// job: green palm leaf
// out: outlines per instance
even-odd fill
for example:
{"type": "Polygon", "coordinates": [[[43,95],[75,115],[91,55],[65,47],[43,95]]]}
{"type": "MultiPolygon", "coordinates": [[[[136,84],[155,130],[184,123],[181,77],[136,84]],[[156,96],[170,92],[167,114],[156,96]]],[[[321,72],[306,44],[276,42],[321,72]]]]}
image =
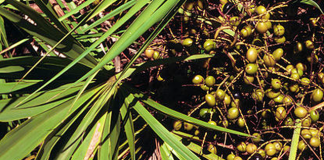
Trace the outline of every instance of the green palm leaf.
{"type": "Polygon", "coordinates": [[[0,142],[0,159],[22,159],[42,142],[46,137],[48,135],[53,131],[53,128],[57,127],[67,117],[73,113],[87,101],[95,94],[100,90],[100,88],[94,89],[96,90],[89,91],[80,98],[74,106],[70,106],[72,101],[74,100],[70,100],[64,103],[59,105],[56,107],[30,119],[24,122],[23,124],[9,132],[0,142]]]}

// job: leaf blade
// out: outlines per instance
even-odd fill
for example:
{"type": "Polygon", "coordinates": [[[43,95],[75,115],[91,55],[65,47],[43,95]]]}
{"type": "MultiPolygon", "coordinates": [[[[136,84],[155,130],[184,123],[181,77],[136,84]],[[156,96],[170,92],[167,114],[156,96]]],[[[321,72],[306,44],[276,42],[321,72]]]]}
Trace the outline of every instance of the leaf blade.
{"type": "Polygon", "coordinates": [[[94,90],[90,91],[81,98],[80,99],[77,104],[70,109],[69,102],[67,102],[53,109],[43,113],[30,119],[26,121],[18,127],[10,131],[0,142],[0,159],[22,159],[28,154],[44,140],[46,136],[52,132],[52,129],[59,125],[68,115],[72,113],[77,109],[82,106],[83,103],[93,96],[99,89],[94,90]]]}
{"type": "MultiPolygon", "coordinates": [[[[182,156],[186,159],[195,160],[199,160],[199,158],[194,154],[179,141],[159,122],[143,107],[139,102],[135,100],[136,101],[133,107],[136,111],[148,124],[161,139],[167,143],[182,156]]],[[[131,93],[130,96],[130,101],[132,102],[135,98],[131,93]]]]}

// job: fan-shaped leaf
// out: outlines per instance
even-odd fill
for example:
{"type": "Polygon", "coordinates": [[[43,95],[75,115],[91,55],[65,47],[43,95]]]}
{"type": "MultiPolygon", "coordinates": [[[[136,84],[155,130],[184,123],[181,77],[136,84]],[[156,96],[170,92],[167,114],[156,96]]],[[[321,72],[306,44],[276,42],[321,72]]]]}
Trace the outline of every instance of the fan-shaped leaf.
{"type": "MultiPolygon", "coordinates": [[[[8,19],[22,28],[31,35],[35,36],[53,46],[63,37],[64,37],[64,33],[57,29],[46,20],[38,13],[29,7],[17,1],[8,1],[8,3],[12,4],[31,18],[36,22],[37,26],[34,25],[25,20],[20,16],[1,7],[0,8],[0,14],[8,19]]],[[[68,56],[73,59],[79,56],[84,50],[80,44],[71,36],[70,36],[60,44],[56,49],[63,52],[68,56]]],[[[81,60],[81,62],[90,67],[93,67],[97,62],[92,56],[88,55],[85,59],[81,60]]]]}
{"type": "Polygon", "coordinates": [[[43,113],[28,120],[23,123],[18,127],[10,131],[0,142],[0,159],[22,159],[28,154],[44,140],[48,134],[50,134],[56,126],[57,126],[66,118],[80,107],[94,95],[100,88],[96,89],[88,92],[81,97],[74,106],[70,106],[73,101],[74,100],[70,100],[54,108],[43,113]]]}
{"type": "Polygon", "coordinates": [[[41,113],[59,105],[67,101],[72,99],[80,88],[81,88],[83,84],[82,83],[78,85],[69,89],[62,93],[62,91],[66,89],[69,85],[62,86],[53,90],[40,92],[31,97],[30,101],[23,103],[21,108],[15,108],[16,105],[22,101],[26,97],[12,98],[0,100],[0,121],[11,121],[29,117],[37,115],[41,113]]]}

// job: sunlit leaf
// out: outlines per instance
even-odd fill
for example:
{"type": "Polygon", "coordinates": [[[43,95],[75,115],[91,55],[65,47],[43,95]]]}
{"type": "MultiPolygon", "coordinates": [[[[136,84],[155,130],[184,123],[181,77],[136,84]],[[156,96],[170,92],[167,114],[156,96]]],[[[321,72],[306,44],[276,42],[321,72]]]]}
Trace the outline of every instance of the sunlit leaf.
{"type": "Polygon", "coordinates": [[[23,67],[19,66],[6,66],[8,67],[4,67],[0,68],[0,73],[11,73],[20,72],[25,70],[23,67]]]}
{"type": "Polygon", "coordinates": [[[132,116],[130,110],[131,106],[130,105],[131,102],[128,101],[128,99],[125,99],[125,101],[123,105],[121,106],[120,111],[122,118],[124,122],[125,134],[126,132],[127,140],[129,145],[131,157],[131,159],[135,160],[135,139],[133,121],[132,116]]]}
{"type": "Polygon", "coordinates": [[[298,120],[296,120],[296,126],[295,124],[296,128],[294,130],[291,144],[289,154],[289,160],[296,160],[297,149],[298,147],[299,140],[301,129],[301,122],[298,118],[298,120]]]}
{"type": "Polygon", "coordinates": [[[95,150],[99,147],[97,147],[100,141],[103,130],[104,125],[103,124],[106,119],[107,114],[104,114],[97,122],[96,124],[92,125],[93,126],[89,133],[87,134],[86,138],[84,138],[81,144],[77,149],[73,155],[72,160],[89,159],[94,156],[95,150]]]}
{"type": "Polygon", "coordinates": [[[167,143],[178,153],[183,157],[187,159],[192,159],[190,160],[198,159],[196,160],[200,159],[187,148],[178,140],[157,120],[153,117],[151,113],[146,110],[142,104],[138,102],[132,94],[130,94],[128,98],[130,102],[134,103],[133,109],[134,108],[137,112],[137,113],[141,115],[141,116],[148,124],[161,139],[167,143]],[[135,100],[135,102],[132,101],[135,100]]]}
{"type": "Polygon", "coordinates": [[[166,143],[163,143],[160,147],[161,158],[164,160],[174,160],[171,150],[168,148],[166,143]]]}
{"type": "Polygon", "coordinates": [[[51,133],[55,127],[59,125],[63,120],[75,111],[80,107],[100,89],[99,87],[98,89],[90,91],[83,95],[73,107],[70,107],[72,100],[64,103],[56,107],[30,119],[26,121],[18,127],[10,131],[0,142],[0,159],[22,159],[41,143],[45,139],[47,135],[51,133]]]}

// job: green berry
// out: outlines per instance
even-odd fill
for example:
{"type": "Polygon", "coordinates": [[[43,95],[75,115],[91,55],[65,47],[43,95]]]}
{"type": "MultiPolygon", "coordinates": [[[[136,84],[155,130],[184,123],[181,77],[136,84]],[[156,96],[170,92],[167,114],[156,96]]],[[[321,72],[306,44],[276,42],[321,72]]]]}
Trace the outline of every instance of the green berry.
{"type": "Polygon", "coordinates": [[[317,110],[311,110],[310,112],[310,116],[313,122],[316,122],[319,118],[320,116],[317,110]]]}
{"type": "Polygon", "coordinates": [[[205,100],[208,105],[211,106],[215,106],[216,104],[216,100],[214,96],[215,95],[210,94],[206,94],[205,96],[205,100]]]}
{"type": "Polygon", "coordinates": [[[185,38],[187,39],[183,40],[182,45],[186,47],[188,47],[192,46],[193,42],[194,41],[190,38],[185,38]]]}
{"type": "Polygon", "coordinates": [[[317,89],[314,90],[311,96],[313,101],[316,102],[321,102],[323,98],[323,91],[317,88],[317,89]]]}
{"type": "Polygon", "coordinates": [[[275,61],[279,61],[283,55],[284,52],[282,48],[279,48],[275,50],[272,54],[275,60],[275,61]]]}
{"type": "Polygon", "coordinates": [[[212,76],[208,76],[207,78],[206,76],[205,82],[206,86],[211,87],[213,87],[216,81],[216,79],[212,76]]]}
{"type": "Polygon", "coordinates": [[[261,5],[257,7],[255,11],[256,11],[256,13],[260,15],[261,14],[267,13],[265,12],[267,11],[266,8],[263,6],[261,5]]]}
{"type": "Polygon", "coordinates": [[[273,89],[277,89],[276,90],[281,88],[282,85],[280,80],[278,79],[272,79],[271,84],[273,89]]]}
{"type": "Polygon", "coordinates": [[[239,112],[238,108],[233,108],[233,107],[229,109],[228,108],[227,118],[230,119],[235,119],[239,116],[239,112]]]}
{"type": "Polygon", "coordinates": [[[200,84],[203,83],[204,79],[201,75],[197,75],[192,79],[192,83],[196,84],[200,84]]]}
{"type": "Polygon", "coordinates": [[[258,69],[258,65],[254,63],[250,63],[246,65],[245,70],[247,74],[252,75],[256,73],[258,69]]]}
{"type": "Polygon", "coordinates": [[[217,100],[221,100],[220,101],[224,100],[226,94],[222,89],[218,89],[216,92],[216,96],[217,100]]]}
{"type": "Polygon", "coordinates": [[[265,64],[267,67],[271,67],[275,66],[276,62],[276,61],[273,55],[271,54],[266,54],[263,56],[263,60],[265,64]]]}
{"type": "Polygon", "coordinates": [[[251,48],[250,47],[246,53],[246,57],[250,63],[252,63],[256,62],[258,55],[258,53],[256,49],[252,47],[251,48]]]}
{"type": "Polygon", "coordinates": [[[204,42],[203,47],[205,50],[206,51],[208,52],[216,48],[216,44],[213,40],[209,39],[208,39],[204,42]]]}
{"type": "Polygon", "coordinates": [[[274,29],[274,33],[276,36],[280,36],[284,35],[285,31],[285,28],[281,25],[279,24],[275,26],[274,29]]]}
{"type": "Polygon", "coordinates": [[[308,114],[308,111],[303,107],[299,106],[294,110],[294,114],[299,118],[303,118],[307,116],[306,115],[308,114]]]}
{"type": "Polygon", "coordinates": [[[256,27],[256,30],[260,33],[262,34],[267,32],[268,31],[268,27],[266,23],[267,22],[259,22],[256,27]]]}

